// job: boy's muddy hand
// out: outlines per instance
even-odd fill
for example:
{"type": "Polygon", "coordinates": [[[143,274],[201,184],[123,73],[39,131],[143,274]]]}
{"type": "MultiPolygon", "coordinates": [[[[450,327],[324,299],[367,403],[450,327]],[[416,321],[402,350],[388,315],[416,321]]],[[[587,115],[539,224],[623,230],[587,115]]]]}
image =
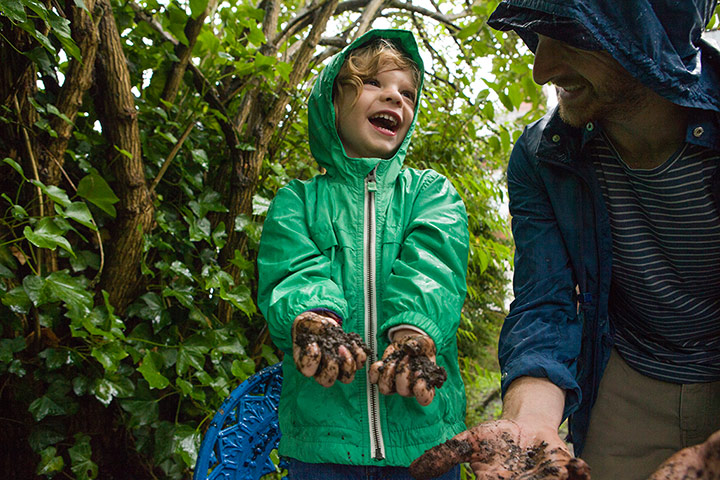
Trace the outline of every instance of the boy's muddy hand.
{"type": "Polygon", "coordinates": [[[673,455],[664,462],[661,465],[648,480],[708,480],[720,478],[720,431],[710,436],[704,443],[683,449],[673,455]]]}
{"type": "Polygon", "coordinates": [[[567,448],[558,437],[558,443],[551,446],[546,442],[537,438],[528,438],[516,422],[509,420],[498,420],[481,424],[456,436],[448,441],[429,450],[411,464],[410,472],[413,477],[419,480],[431,479],[441,475],[460,463],[469,462],[478,480],[492,479],[505,480],[590,480],[589,467],[583,460],[572,457],[567,448]]]}
{"type": "Polygon", "coordinates": [[[367,357],[368,350],[357,333],[345,333],[334,319],[312,312],[304,312],[295,319],[292,329],[293,349],[293,358],[298,369],[302,374],[308,377],[315,377],[318,383],[326,387],[330,387],[338,380],[343,383],[349,383],[354,380],[355,372],[364,365],[367,357]]]}
{"type": "Polygon", "coordinates": [[[445,381],[447,377],[446,371],[435,363],[436,355],[435,343],[428,335],[414,334],[401,337],[399,341],[394,342],[385,350],[382,359],[372,364],[369,370],[369,379],[371,383],[377,383],[380,392],[386,395],[396,393],[406,397],[414,396],[421,405],[425,406],[430,404],[434,398],[435,388],[439,388],[445,381]]]}

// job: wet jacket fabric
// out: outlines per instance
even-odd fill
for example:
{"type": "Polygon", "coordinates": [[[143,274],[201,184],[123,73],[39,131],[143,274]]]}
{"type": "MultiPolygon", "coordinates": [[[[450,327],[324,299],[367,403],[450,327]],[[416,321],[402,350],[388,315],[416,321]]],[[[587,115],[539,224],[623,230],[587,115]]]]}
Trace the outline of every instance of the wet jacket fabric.
{"type": "MultiPolygon", "coordinates": [[[[592,162],[583,151],[584,145],[602,130],[594,121],[579,129],[565,124],[554,110],[526,128],[513,149],[507,172],[513,233],[516,245],[514,283],[515,298],[501,333],[499,349],[503,391],[519,376],[546,377],[567,392],[564,417],[570,416],[570,438],[578,456],[582,451],[592,406],[597,396],[597,389],[613,345],[613,333],[608,317],[612,264],[612,241],[609,218],[592,162]]],[[[716,74],[720,67],[718,52],[699,39],[700,33],[690,22],[708,18],[715,2],[616,1],[502,1],[489,20],[490,26],[504,30],[515,29],[532,49],[536,46],[538,32],[581,48],[605,48],[630,72],[653,90],[678,104],[693,107],[686,135],[687,142],[720,151],[720,83],[716,74]],[[622,50],[614,48],[615,36],[625,36],[627,45],[622,50]],[[633,20],[632,11],[643,12],[643,22],[633,20]],[[626,56],[625,50],[637,53],[636,63],[626,56]],[[661,25],[673,25],[660,31],[661,25]],[[640,40],[637,35],[649,36],[640,40]]],[[[718,167],[712,178],[713,195],[720,210],[720,171],[718,167]]]]}
{"type": "Polygon", "coordinates": [[[308,181],[292,181],[277,193],[264,224],[258,259],[259,279],[258,303],[267,320],[272,340],[285,354],[283,365],[284,380],[279,409],[281,431],[280,454],[309,463],[407,466],[424,451],[464,430],[465,396],[457,359],[456,332],[466,291],[465,277],[468,251],[467,217],[463,202],[448,180],[434,171],[402,168],[415,122],[393,158],[348,158],[337,133],[332,98],[332,85],[348,52],[379,36],[394,42],[423,68],[415,41],[409,32],[394,30],[375,30],[365,34],[331,60],[316,81],[309,100],[310,147],[314,158],[328,171],[308,181]],[[325,388],[298,372],[292,358],[291,329],[293,319],[303,311],[328,308],[343,319],[342,329],[359,334],[380,356],[388,345],[388,329],[405,324],[420,328],[434,340],[438,351],[437,363],[446,369],[448,378],[429,406],[421,407],[414,398],[377,394],[377,387],[368,385],[366,369],[359,370],[353,382],[325,388]]]}

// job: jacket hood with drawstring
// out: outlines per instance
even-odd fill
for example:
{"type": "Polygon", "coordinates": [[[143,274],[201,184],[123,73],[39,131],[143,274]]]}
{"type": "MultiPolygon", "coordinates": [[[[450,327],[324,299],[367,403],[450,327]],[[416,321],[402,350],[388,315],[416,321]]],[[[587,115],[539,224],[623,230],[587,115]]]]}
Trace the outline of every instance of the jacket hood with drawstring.
{"type": "Polygon", "coordinates": [[[336,128],[336,119],[332,96],[334,82],[345,60],[352,51],[378,38],[389,40],[395,44],[416,63],[420,72],[424,71],[423,63],[413,36],[410,32],[402,30],[370,30],[334,57],[319,76],[311,92],[308,104],[309,112],[308,122],[310,150],[317,162],[327,170],[328,175],[345,178],[364,177],[380,162],[392,164],[390,169],[395,175],[399,171],[406,155],[415,126],[423,80],[421,75],[419,80],[412,123],[404,140],[393,157],[387,160],[375,158],[350,158],[346,154],[336,128]]]}
{"type": "Polygon", "coordinates": [[[310,96],[308,122],[311,152],[326,172],[307,181],[294,180],[276,193],[265,220],[258,256],[258,306],[266,318],[271,337],[278,348],[285,352],[279,414],[281,433],[279,454],[305,462],[384,466],[407,466],[425,451],[464,430],[465,394],[459,370],[456,335],[465,294],[469,236],[464,202],[447,179],[435,171],[402,168],[414,127],[417,104],[411,128],[395,154],[389,159],[347,157],[336,129],[332,94],[335,78],[350,52],[376,38],[388,39],[415,61],[423,73],[423,65],[411,32],[394,30],[374,30],[364,34],[330,61],[315,83],[310,96]],[[437,347],[437,363],[447,371],[447,378],[430,405],[423,407],[413,398],[381,394],[367,382],[367,366],[357,371],[354,380],[346,385],[338,381],[328,389],[299,373],[293,361],[291,330],[296,315],[308,310],[330,310],[342,319],[343,331],[358,333],[379,358],[388,346],[388,330],[400,326],[412,326],[430,335],[437,347]]]}
{"type": "Polygon", "coordinates": [[[605,0],[503,0],[487,21],[495,30],[515,30],[534,53],[537,43],[537,35],[541,34],[564,42],[581,49],[607,51],[635,78],[660,95],[678,105],[707,110],[720,111],[720,50],[716,43],[703,38],[702,34],[714,11],[717,0],[625,0],[612,2],[605,0]]]}

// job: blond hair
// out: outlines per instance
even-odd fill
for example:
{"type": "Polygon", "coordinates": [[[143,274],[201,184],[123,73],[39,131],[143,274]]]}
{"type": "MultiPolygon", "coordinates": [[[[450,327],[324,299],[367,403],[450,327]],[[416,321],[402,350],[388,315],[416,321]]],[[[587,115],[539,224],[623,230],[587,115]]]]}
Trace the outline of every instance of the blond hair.
{"type": "Polygon", "coordinates": [[[422,75],[416,63],[406,54],[390,41],[382,38],[373,41],[350,52],[342,66],[335,80],[333,87],[333,100],[335,100],[340,87],[351,86],[355,92],[354,104],[359,96],[365,81],[377,75],[381,67],[389,64],[403,70],[410,70],[412,74],[413,87],[417,89],[422,75]]]}

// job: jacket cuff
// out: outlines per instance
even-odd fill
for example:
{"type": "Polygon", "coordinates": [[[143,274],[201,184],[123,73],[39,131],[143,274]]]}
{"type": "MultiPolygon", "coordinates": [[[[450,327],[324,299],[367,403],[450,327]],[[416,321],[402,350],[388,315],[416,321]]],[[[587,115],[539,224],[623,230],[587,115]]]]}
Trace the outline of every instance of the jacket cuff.
{"type": "Polygon", "coordinates": [[[546,378],[558,387],[566,392],[565,404],[563,414],[563,421],[578,409],[582,398],[582,393],[573,373],[567,365],[539,355],[526,355],[509,363],[502,368],[501,375],[501,384],[503,398],[511,383],[519,377],[526,376],[540,378],[546,378]]]}
{"type": "Polygon", "coordinates": [[[380,328],[378,333],[381,338],[385,335],[392,329],[401,326],[412,326],[420,330],[431,338],[435,344],[438,351],[445,345],[446,337],[435,322],[426,316],[416,312],[405,312],[394,316],[387,320],[380,328]]]}
{"type": "Polygon", "coordinates": [[[339,314],[332,310],[327,308],[314,308],[307,311],[315,313],[331,318],[337,322],[338,326],[342,326],[343,322],[343,318],[339,314]]]}
{"type": "Polygon", "coordinates": [[[393,341],[392,337],[395,332],[402,329],[407,329],[412,330],[418,333],[424,335],[428,335],[425,331],[413,325],[407,324],[401,324],[390,328],[387,333],[388,340],[391,344],[393,341]]]}

